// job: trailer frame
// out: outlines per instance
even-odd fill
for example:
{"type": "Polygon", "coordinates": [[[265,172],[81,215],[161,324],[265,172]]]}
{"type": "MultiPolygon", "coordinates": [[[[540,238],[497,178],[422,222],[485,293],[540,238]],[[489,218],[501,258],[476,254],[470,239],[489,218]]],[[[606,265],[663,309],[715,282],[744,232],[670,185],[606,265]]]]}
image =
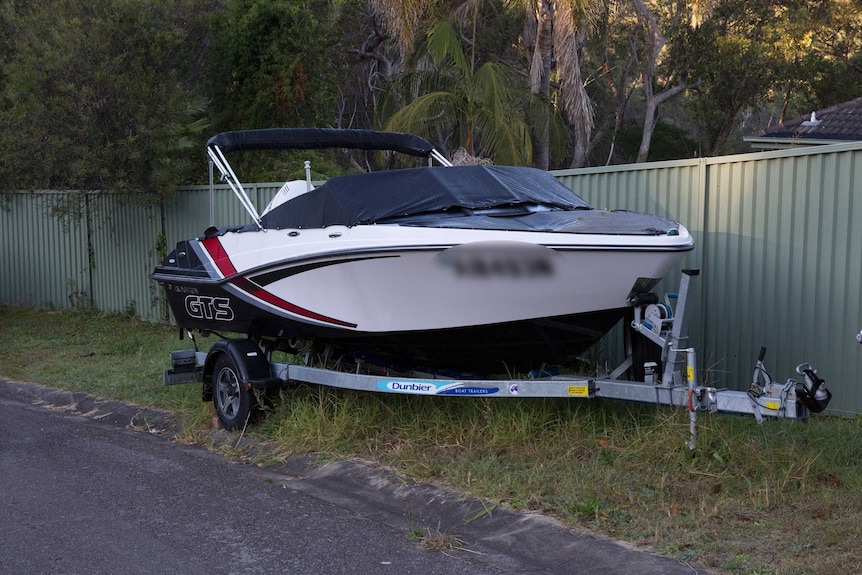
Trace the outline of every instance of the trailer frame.
{"type": "Polygon", "coordinates": [[[666,294],[664,303],[652,294],[628,302],[634,308],[634,318],[627,327],[661,349],[661,377],[656,378],[658,362],[648,362],[643,366],[646,376],[642,382],[620,378],[635,367],[630,343],[625,360],[605,377],[596,377],[539,374],[528,379],[464,379],[417,373],[400,374],[359,361],[351,372],[310,366],[310,356],[305,356],[305,365],[273,362],[258,343],[246,338],[220,340],[206,353],[196,348],[171,352],[171,369],[164,371],[164,385],[173,385],[191,382],[203,382],[203,400],[214,401],[219,418],[228,429],[245,426],[254,409],[254,392],[287,388],[301,383],[369,392],[461,397],[510,398],[559,397],[577,399],[611,399],[666,406],[678,406],[688,410],[690,421],[689,449],[694,450],[697,443],[697,412],[752,415],[759,421],[782,418],[805,420],[814,412],[823,411],[831,396],[824,382],[808,364],[799,365],[796,371],[805,378],[803,383],[789,378],[785,383],[773,382],[762,367],[765,348],[761,350],[748,391],[722,389],[697,383],[696,350],[689,344],[687,307],[696,290],[700,270],[683,270],[678,294],[666,294]]]}

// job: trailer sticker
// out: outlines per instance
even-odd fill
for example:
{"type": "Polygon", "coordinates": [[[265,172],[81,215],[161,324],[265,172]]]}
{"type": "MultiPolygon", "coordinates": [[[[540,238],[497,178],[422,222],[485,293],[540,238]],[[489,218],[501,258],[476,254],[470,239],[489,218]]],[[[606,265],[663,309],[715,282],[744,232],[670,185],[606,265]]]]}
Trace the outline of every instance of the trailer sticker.
{"type": "Polygon", "coordinates": [[[778,411],[780,408],[781,404],[779,400],[766,400],[765,403],[765,408],[768,410],[774,411],[778,411]]]}
{"type": "Polygon", "coordinates": [[[488,395],[498,393],[500,388],[494,387],[487,387],[463,385],[458,385],[458,386],[438,391],[437,395],[462,395],[466,396],[483,395],[488,395]]]}
{"type": "Polygon", "coordinates": [[[380,380],[377,385],[378,389],[397,393],[431,395],[454,395],[467,396],[490,395],[500,392],[500,387],[487,387],[479,385],[473,385],[463,382],[424,380],[380,380]]]}
{"type": "Polygon", "coordinates": [[[589,397],[589,385],[574,385],[572,386],[568,386],[568,395],[572,397],[589,397]]]}
{"type": "Polygon", "coordinates": [[[381,388],[391,391],[406,393],[432,394],[436,393],[436,386],[419,381],[414,382],[404,381],[391,381],[378,384],[381,388]]]}

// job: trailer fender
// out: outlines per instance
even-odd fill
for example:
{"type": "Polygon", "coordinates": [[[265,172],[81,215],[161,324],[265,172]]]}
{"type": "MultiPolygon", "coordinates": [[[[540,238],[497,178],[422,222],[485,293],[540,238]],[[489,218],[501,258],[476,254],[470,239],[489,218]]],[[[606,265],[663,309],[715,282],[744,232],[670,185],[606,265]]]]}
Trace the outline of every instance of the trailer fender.
{"type": "Polygon", "coordinates": [[[272,377],[269,362],[259,346],[249,339],[243,338],[225,339],[217,341],[209,351],[204,366],[203,400],[207,401],[212,399],[212,384],[214,365],[221,355],[226,354],[230,356],[237,368],[241,383],[245,384],[254,389],[271,389],[281,387],[284,381],[277,377],[272,377]]]}

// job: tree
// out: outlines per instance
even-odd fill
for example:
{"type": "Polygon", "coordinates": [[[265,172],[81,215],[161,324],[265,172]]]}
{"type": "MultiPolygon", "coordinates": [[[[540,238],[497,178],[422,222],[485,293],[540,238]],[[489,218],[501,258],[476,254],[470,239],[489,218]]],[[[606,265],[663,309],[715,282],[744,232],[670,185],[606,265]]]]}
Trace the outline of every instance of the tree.
{"type": "MultiPolygon", "coordinates": [[[[641,77],[645,103],[642,137],[636,160],[639,163],[647,161],[653,134],[658,121],[658,111],[660,106],[669,100],[680,95],[690,88],[698,87],[702,83],[699,79],[693,82],[688,81],[688,69],[684,66],[678,66],[669,73],[664,75],[666,79],[663,89],[659,88],[660,75],[659,68],[660,60],[667,43],[655,16],[642,0],[632,0],[641,32],[641,77]]],[[[671,24],[680,25],[679,18],[687,15],[689,11],[682,9],[670,16],[671,24]]],[[[637,44],[633,41],[633,46],[637,44]]]]}
{"type": "Polygon", "coordinates": [[[324,0],[227,0],[224,14],[221,18],[210,68],[215,123],[218,130],[275,127],[323,126],[332,125],[336,99],[334,87],[341,79],[337,46],[341,3],[324,0]]]}
{"type": "MultiPolygon", "coordinates": [[[[521,0],[526,7],[528,29],[535,30],[534,42],[526,47],[533,50],[530,59],[531,91],[542,98],[551,102],[551,77],[556,73],[558,80],[560,106],[572,129],[573,154],[572,167],[585,166],[591,133],[594,126],[594,110],[586,90],[582,72],[583,50],[591,19],[590,12],[595,2],[591,0],[521,0]]],[[[545,127],[541,125],[534,131],[534,145],[537,151],[536,167],[547,169],[549,165],[546,150],[548,143],[545,127]]],[[[525,38],[534,36],[525,34],[525,38]]]]}
{"type": "MultiPolygon", "coordinates": [[[[343,34],[342,17],[346,9],[352,16],[356,1],[304,0],[227,0],[215,31],[213,52],[209,64],[209,89],[212,96],[211,112],[215,131],[285,127],[339,127],[344,113],[338,106],[345,101],[340,92],[345,85],[347,51],[340,46],[343,34]]],[[[239,155],[233,162],[248,180],[279,180],[302,175],[302,161],[311,158],[317,177],[324,177],[344,171],[335,162],[343,163],[336,152],[268,152],[239,155]]]]}
{"type": "Polygon", "coordinates": [[[384,129],[413,132],[431,137],[438,133],[445,134],[450,148],[464,147],[469,156],[492,156],[497,163],[525,165],[531,162],[530,119],[542,115],[549,118],[552,112],[546,104],[533,98],[525,85],[504,66],[494,62],[476,63],[474,51],[465,52],[458,29],[448,20],[440,20],[429,26],[425,48],[433,66],[427,68],[407,71],[394,78],[383,95],[379,110],[384,129]]]}
{"type": "Polygon", "coordinates": [[[389,32],[397,44],[403,61],[405,61],[412,55],[417,32],[420,28],[422,23],[434,9],[439,2],[435,0],[369,0],[373,12],[380,17],[383,28],[389,32]]]}
{"type": "Polygon", "coordinates": [[[689,104],[695,114],[705,155],[713,155],[726,151],[737,151],[726,147],[735,128],[737,119],[746,109],[754,109],[765,104],[774,90],[784,79],[787,71],[779,43],[782,36],[780,25],[786,9],[782,0],[721,0],[713,5],[711,15],[690,31],[690,46],[701,46],[700,56],[694,64],[695,75],[703,79],[703,85],[689,104]]]}
{"type": "Polygon", "coordinates": [[[634,73],[637,56],[632,40],[635,26],[630,19],[622,19],[617,14],[623,8],[621,3],[603,3],[603,14],[597,16],[597,32],[593,50],[598,55],[601,80],[594,83],[591,98],[597,109],[605,112],[597,116],[602,119],[590,140],[590,151],[595,150],[605,138],[609,137],[608,148],[605,164],[611,164],[617,156],[617,139],[623,127],[629,103],[635,88],[634,73]]]}
{"type": "Polygon", "coordinates": [[[150,200],[172,193],[177,184],[187,181],[194,162],[188,152],[203,125],[204,100],[199,89],[200,60],[190,56],[206,52],[206,15],[210,4],[202,0],[40,0],[4,3],[2,21],[10,34],[5,49],[0,51],[0,145],[3,149],[0,178],[3,189],[68,189],[125,191],[150,200]]]}
{"type": "MultiPolygon", "coordinates": [[[[519,39],[515,30],[509,42],[510,46],[522,42],[521,56],[526,52],[526,68],[532,92],[548,106],[562,109],[574,127],[576,155],[583,155],[592,125],[593,115],[581,76],[579,56],[586,29],[583,6],[593,0],[569,0],[562,2],[551,0],[501,0],[502,5],[509,10],[518,10],[524,17],[523,33],[519,39]],[[552,98],[550,88],[554,71],[559,71],[557,84],[561,98],[552,98]]],[[[462,22],[469,20],[475,32],[469,40],[473,46],[479,44],[481,33],[476,30],[477,14],[482,10],[496,9],[498,3],[487,0],[457,0],[446,2],[442,0],[410,0],[405,2],[386,0],[373,0],[371,4],[380,16],[384,26],[397,41],[406,60],[414,46],[416,34],[425,18],[436,8],[455,15],[462,22]]],[[[534,150],[533,162],[536,167],[548,169],[551,149],[560,145],[560,138],[549,115],[532,118],[530,147],[534,150]]],[[[519,69],[519,63],[515,59],[504,62],[512,69],[519,69]]]]}
{"type": "Polygon", "coordinates": [[[775,103],[781,106],[779,121],[783,122],[790,111],[792,117],[858,97],[862,91],[862,8],[857,0],[795,0],[780,13],[780,17],[775,19],[780,35],[774,51],[776,58],[782,65],[782,75],[774,91],[775,103]]]}

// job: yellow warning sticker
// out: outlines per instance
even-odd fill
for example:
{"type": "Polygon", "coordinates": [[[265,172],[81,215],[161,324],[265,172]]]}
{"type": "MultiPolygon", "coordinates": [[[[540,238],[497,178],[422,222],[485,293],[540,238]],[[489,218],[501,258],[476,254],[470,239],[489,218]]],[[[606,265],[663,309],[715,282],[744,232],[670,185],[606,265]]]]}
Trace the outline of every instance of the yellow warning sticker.
{"type": "Polygon", "coordinates": [[[589,385],[574,385],[572,386],[568,386],[568,395],[571,397],[589,397],[589,385]]]}
{"type": "Polygon", "coordinates": [[[694,371],[693,366],[687,366],[687,370],[686,374],[687,378],[686,381],[694,381],[694,371]]]}
{"type": "Polygon", "coordinates": [[[774,411],[778,411],[780,407],[780,401],[776,400],[767,400],[765,403],[765,407],[766,409],[774,411]]]}

